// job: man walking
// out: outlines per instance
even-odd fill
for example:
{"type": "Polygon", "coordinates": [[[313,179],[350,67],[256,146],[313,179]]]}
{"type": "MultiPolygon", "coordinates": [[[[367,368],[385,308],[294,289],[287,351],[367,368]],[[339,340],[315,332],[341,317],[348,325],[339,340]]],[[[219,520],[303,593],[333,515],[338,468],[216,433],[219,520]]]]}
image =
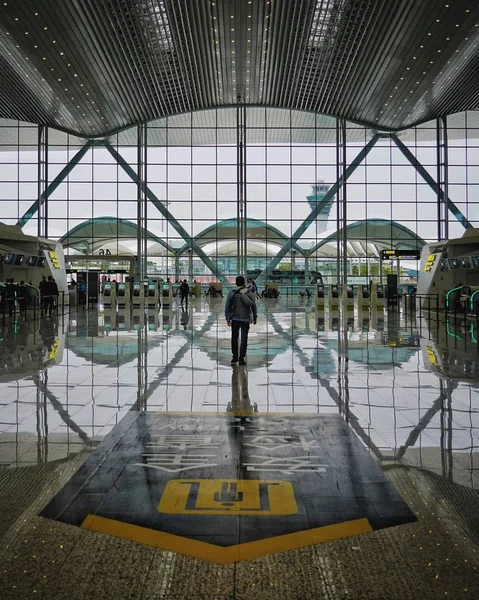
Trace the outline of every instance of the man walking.
{"type": "Polygon", "coordinates": [[[58,295],[58,287],[55,281],[52,276],[48,276],[47,282],[44,287],[43,290],[45,301],[45,310],[48,315],[52,317],[54,307],[56,306],[58,295]]]}
{"type": "Polygon", "coordinates": [[[25,318],[26,312],[27,298],[28,292],[23,279],[17,287],[16,294],[17,301],[19,306],[20,316],[25,318]]]}
{"type": "Polygon", "coordinates": [[[9,317],[14,317],[15,307],[15,303],[17,291],[17,286],[14,285],[14,280],[15,279],[11,278],[7,280],[4,293],[4,298],[8,309],[9,317]]]}
{"type": "Polygon", "coordinates": [[[186,302],[186,308],[188,308],[188,300],[190,289],[189,291],[189,286],[186,279],[184,279],[180,286],[179,290],[180,292],[180,304],[183,308],[183,303],[186,302]]]}
{"type": "Polygon", "coordinates": [[[230,291],[227,298],[225,306],[225,317],[228,326],[231,326],[231,347],[233,356],[231,362],[232,365],[237,364],[239,359],[239,365],[246,365],[245,361],[250,323],[256,324],[257,320],[257,309],[255,299],[253,293],[245,285],[245,278],[242,276],[236,276],[236,288],[230,291]],[[238,343],[240,331],[241,333],[241,341],[238,353],[238,343]]]}

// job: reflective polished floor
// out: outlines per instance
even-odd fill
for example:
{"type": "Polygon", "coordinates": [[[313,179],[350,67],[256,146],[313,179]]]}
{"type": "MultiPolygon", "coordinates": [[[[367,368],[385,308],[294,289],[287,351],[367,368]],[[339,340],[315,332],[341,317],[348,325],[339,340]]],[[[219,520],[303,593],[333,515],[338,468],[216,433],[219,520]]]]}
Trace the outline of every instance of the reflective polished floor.
{"type": "Polygon", "coordinates": [[[476,323],[462,319],[391,312],[352,312],[341,322],[338,314],[317,314],[315,307],[294,299],[260,301],[258,325],[251,327],[246,367],[230,367],[230,331],[224,320],[222,300],[197,299],[185,311],[176,305],[154,314],[137,311],[114,313],[110,310],[82,310],[33,322],[1,323],[0,402],[0,583],[3,598],[305,598],[479,598],[478,553],[479,337],[476,323]],[[147,411],[154,419],[192,413],[196,416],[256,413],[272,419],[293,415],[303,423],[337,418],[384,474],[417,520],[324,543],[292,548],[280,547],[263,556],[224,564],[93,531],[37,516],[95,452],[102,452],[104,438],[117,432],[130,418],[147,411]]]}

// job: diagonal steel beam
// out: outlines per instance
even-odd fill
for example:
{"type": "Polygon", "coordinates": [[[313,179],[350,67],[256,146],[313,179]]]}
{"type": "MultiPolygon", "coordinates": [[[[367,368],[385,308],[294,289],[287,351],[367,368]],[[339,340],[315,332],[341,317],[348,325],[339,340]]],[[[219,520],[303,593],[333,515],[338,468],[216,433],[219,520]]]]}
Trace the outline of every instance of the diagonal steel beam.
{"type": "Polygon", "coordinates": [[[17,226],[23,228],[45,202],[46,197],[49,197],[59,186],[69,174],[82,159],[93,145],[94,144],[93,140],[88,140],[86,144],[82,147],[46,188],[39,197],[17,222],[17,226]]]}
{"type": "MultiPolygon", "coordinates": [[[[188,233],[174,217],[167,208],[149,188],[145,185],[145,191],[148,198],[155,207],[182,238],[211,271],[228,289],[231,285],[217,265],[211,260],[197,243],[194,238],[188,233]]],[[[117,151],[110,143],[104,141],[103,145],[134,183],[138,184],[138,176],[132,168],[122,156],[117,151]]]]}
{"type": "Polygon", "coordinates": [[[434,193],[439,194],[440,199],[447,207],[453,215],[461,224],[466,229],[474,227],[471,223],[463,214],[450,198],[445,196],[444,191],[440,188],[435,180],[417,159],[409,149],[395,134],[391,134],[391,138],[403,155],[416,170],[426,183],[430,186],[434,193]]]}
{"type": "Polygon", "coordinates": [[[321,203],[318,203],[305,220],[296,230],[291,237],[281,249],[278,253],[270,262],[256,280],[257,285],[261,283],[272,271],[282,259],[291,250],[293,246],[316,219],[325,204],[336,195],[340,186],[343,185],[360,164],[382,136],[381,134],[375,134],[367,144],[362,149],[357,156],[346,169],[345,173],[344,182],[342,177],[330,188],[323,198],[321,203]]]}

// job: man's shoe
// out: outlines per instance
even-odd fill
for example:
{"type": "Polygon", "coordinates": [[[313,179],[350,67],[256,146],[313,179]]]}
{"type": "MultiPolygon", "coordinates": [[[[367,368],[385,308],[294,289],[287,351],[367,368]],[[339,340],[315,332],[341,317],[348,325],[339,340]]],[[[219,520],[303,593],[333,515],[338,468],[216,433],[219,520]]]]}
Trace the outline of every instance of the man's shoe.
{"type": "Polygon", "coordinates": [[[231,361],[232,366],[233,365],[237,363],[238,362],[238,358],[233,357],[231,361]]]}
{"type": "Polygon", "coordinates": [[[240,359],[239,361],[239,365],[243,365],[242,366],[246,365],[246,363],[245,359],[240,359]]]}

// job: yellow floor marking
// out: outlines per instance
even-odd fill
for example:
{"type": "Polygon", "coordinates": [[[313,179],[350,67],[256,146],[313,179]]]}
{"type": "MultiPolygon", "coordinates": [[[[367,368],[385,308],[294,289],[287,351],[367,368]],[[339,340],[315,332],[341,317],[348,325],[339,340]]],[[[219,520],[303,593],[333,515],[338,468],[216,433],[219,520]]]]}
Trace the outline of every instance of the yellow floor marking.
{"type": "Polygon", "coordinates": [[[227,547],[218,546],[188,538],[125,523],[115,520],[89,514],[82,524],[82,528],[156,547],[166,550],[199,558],[220,564],[227,564],[291,550],[373,531],[367,517],[355,520],[317,528],[227,547]]]}
{"type": "Polygon", "coordinates": [[[293,486],[290,482],[278,480],[243,480],[221,479],[182,479],[168,481],[158,506],[158,511],[163,513],[178,514],[238,514],[264,516],[297,514],[297,506],[293,486]]]}

